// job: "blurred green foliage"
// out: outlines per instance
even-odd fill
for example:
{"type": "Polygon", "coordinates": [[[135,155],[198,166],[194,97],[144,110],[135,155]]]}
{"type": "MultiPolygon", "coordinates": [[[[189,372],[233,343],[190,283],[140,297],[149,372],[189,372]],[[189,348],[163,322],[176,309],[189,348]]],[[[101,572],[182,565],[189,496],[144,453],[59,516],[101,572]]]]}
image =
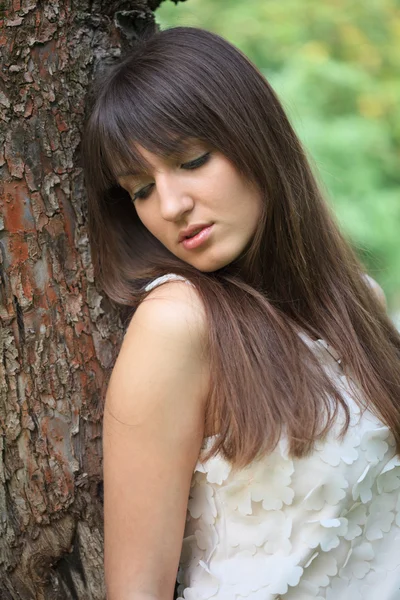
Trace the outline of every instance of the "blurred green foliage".
{"type": "Polygon", "coordinates": [[[241,49],[262,70],[277,92],[299,136],[308,152],[341,224],[370,273],[384,288],[392,314],[400,319],[400,102],[400,0],[367,0],[363,2],[348,0],[331,0],[328,4],[312,0],[189,0],[177,3],[165,0],[155,15],[161,28],[181,25],[202,27],[220,34],[241,49]]]}

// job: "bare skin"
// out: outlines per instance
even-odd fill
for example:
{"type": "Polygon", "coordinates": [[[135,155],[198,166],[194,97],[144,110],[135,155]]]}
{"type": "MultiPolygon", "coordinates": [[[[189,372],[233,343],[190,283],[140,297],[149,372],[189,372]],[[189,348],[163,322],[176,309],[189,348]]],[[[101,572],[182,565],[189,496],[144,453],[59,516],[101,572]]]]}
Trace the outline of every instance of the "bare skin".
{"type": "Polygon", "coordinates": [[[365,275],[367,281],[374,292],[379,301],[385,310],[387,308],[387,304],[386,297],[383,290],[379,284],[371,277],[369,275],[365,275]]]}
{"type": "Polygon", "coordinates": [[[200,450],[204,433],[204,408],[209,379],[205,319],[201,302],[193,288],[183,282],[168,282],[152,291],[137,310],[130,324],[113,372],[106,399],[103,436],[104,447],[105,527],[105,569],[108,600],[172,600],[182,542],[191,478],[200,450]]]}
{"type": "Polygon", "coordinates": [[[212,272],[229,264],[239,256],[248,245],[257,227],[262,210],[263,199],[258,189],[247,181],[224,155],[214,150],[210,150],[203,144],[197,141],[193,141],[179,160],[165,160],[139,147],[140,152],[152,167],[149,173],[139,175],[129,174],[120,177],[119,182],[131,195],[138,216],[146,228],[169,250],[179,258],[203,272],[212,272]],[[187,250],[179,241],[179,233],[189,226],[198,224],[213,224],[213,229],[210,237],[205,244],[197,249],[187,250]]]}

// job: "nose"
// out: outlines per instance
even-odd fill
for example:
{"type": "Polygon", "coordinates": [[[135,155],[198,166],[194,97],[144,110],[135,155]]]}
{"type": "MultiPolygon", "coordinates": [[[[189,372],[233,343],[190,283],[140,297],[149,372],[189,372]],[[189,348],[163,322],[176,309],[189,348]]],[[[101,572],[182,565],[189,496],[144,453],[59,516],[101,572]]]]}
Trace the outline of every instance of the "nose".
{"type": "Polygon", "coordinates": [[[156,181],[156,185],[159,198],[161,216],[166,220],[176,222],[180,221],[185,213],[193,209],[194,203],[193,197],[187,184],[184,183],[178,174],[166,173],[160,173],[156,181]]]}

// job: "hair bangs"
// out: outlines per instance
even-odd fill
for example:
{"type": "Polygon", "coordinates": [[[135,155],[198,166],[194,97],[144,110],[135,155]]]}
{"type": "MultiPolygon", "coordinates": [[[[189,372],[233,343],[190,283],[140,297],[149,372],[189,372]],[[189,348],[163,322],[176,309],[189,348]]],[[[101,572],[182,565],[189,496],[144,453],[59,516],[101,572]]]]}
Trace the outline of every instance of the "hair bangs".
{"type": "Polygon", "coordinates": [[[181,88],[177,94],[176,84],[172,85],[171,74],[153,73],[156,78],[148,77],[144,82],[139,74],[128,71],[114,78],[111,87],[98,104],[96,129],[102,162],[101,166],[110,184],[114,186],[122,173],[148,171],[150,166],[137,148],[141,146],[156,155],[164,158],[183,153],[193,139],[216,145],[209,119],[199,117],[199,99],[193,90],[181,88]],[[154,86],[159,93],[154,94],[154,86]]]}

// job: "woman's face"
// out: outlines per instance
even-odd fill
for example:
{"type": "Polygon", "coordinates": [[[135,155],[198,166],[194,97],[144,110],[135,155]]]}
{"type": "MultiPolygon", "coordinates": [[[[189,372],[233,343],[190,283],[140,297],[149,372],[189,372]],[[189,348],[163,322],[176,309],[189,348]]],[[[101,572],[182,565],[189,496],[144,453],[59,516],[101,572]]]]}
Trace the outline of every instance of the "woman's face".
{"type": "Polygon", "coordinates": [[[231,162],[221,153],[207,148],[202,142],[193,141],[179,157],[168,159],[161,158],[140,146],[137,148],[152,167],[149,173],[123,173],[118,177],[119,184],[129,192],[140,220],[149,231],[174,255],[203,272],[213,272],[227,265],[239,257],[248,246],[254,234],[261,215],[262,201],[260,192],[240,174],[231,162]],[[195,230],[203,230],[190,240],[185,236],[194,234],[195,230]]]}

